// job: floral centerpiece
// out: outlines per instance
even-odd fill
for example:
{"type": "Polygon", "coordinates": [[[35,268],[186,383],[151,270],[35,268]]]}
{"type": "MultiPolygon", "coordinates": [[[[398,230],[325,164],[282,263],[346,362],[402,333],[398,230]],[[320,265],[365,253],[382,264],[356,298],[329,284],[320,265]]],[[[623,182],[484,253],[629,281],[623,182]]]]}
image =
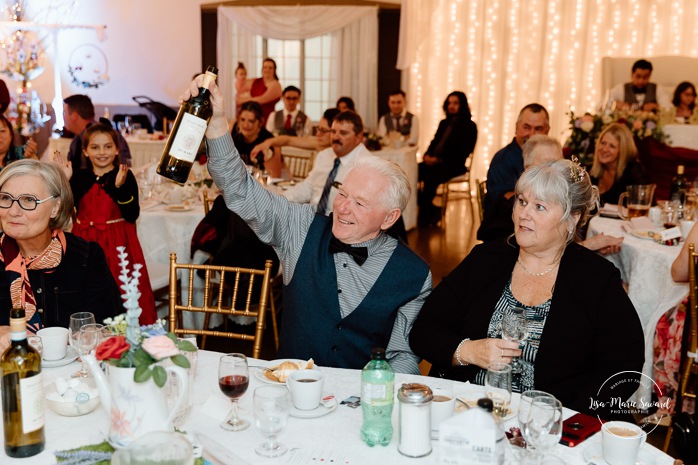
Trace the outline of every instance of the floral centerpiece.
{"type": "Polygon", "coordinates": [[[105,323],[113,335],[97,346],[95,358],[118,367],[135,367],[134,382],[143,383],[152,377],[157,386],[163,387],[167,380],[167,371],[158,363],[169,358],[175,365],[185,368],[190,368],[190,362],[180,351],[196,351],[196,347],[189,341],[180,340],[173,334],[165,331],[163,321],[159,320],[152,325],[140,326],[138,322],[141,311],[137,301],[140,296],[138,288],[141,264],[133,264],[133,272],[129,275],[127,256],[124,247],[118,247],[121,271],[119,278],[127,312],[112,319],[106,319],[105,323]]]}
{"type": "Polygon", "coordinates": [[[368,150],[373,151],[377,151],[382,149],[382,143],[383,139],[375,133],[367,133],[364,138],[364,144],[368,150]]]}
{"type": "Polygon", "coordinates": [[[635,138],[641,140],[651,137],[661,143],[666,143],[668,138],[663,129],[663,119],[653,112],[637,111],[622,111],[593,115],[587,112],[582,116],[577,116],[570,110],[570,135],[564,145],[563,152],[566,158],[577,157],[582,165],[589,166],[593,163],[595,144],[604,128],[608,125],[616,122],[627,125],[635,138]]]}

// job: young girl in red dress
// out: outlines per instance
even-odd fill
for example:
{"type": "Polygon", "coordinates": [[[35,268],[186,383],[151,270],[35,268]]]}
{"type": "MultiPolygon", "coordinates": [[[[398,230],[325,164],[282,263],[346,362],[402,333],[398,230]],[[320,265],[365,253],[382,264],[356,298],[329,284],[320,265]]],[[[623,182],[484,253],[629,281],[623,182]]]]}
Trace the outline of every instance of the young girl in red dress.
{"type": "Polygon", "coordinates": [[[95,124],[86,129],[83,138],[83,152],[88,160],[88,168],[81,169],[69,176],[77,212],[77,219],[74,223],[72,233],[89,241],[96,241],[103,249],[111,272],[120,286],[120,270],[117,246],[124,246],[127,253],[130,269],[136,263],[142,264],[139,290],[141,294],[139,301],[142,312],[139,319],[141,324],[152,324],[157,318],[153,294],[143,253],[137,235],[135,222],[140,214],[138,187],[135,177],[126,165],[119,165],[119,148],[117,134],[109,125],[95,124]]]}

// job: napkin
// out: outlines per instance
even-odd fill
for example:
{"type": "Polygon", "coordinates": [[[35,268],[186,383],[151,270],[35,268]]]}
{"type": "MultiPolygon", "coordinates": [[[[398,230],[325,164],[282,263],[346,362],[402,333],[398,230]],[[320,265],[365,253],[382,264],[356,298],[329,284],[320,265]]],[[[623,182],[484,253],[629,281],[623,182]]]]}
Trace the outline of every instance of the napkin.
{"type": "Polygon", "coordinates": [[[655,224],[645,216],[640,217],[630,218],[630,223],[633,230],[655,230],[656,228],[655,224]]]}
{"type": "Polygon", "coordinates": [[[612,218],[620,218],[619,211],[619,206],[614,204],[610,204],[606,203],[600,208],[599,212],[600,216],[612,218]]]}

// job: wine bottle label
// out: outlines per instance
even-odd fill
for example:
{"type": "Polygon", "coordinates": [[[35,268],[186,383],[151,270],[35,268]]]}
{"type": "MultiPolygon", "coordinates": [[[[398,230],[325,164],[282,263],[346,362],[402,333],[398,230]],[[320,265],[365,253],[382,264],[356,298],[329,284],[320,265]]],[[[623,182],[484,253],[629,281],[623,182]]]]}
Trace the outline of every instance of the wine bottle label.
{"type": "Polygon", "coordinates": [[[19,384],[21,405],[22,429],[25,434],[38,430],[44,426],[44,401],[42,375],[40,372],[38,375],[20,379],[19,384]]]}
{"type": "Polygon", "coordinates": [[[207,126],[207,121],[187,113],[184,113],[173,142],[170,149],[170,155],[178,159],[193,163],[195,159],[202,140],[204,136],[207,126]]]}

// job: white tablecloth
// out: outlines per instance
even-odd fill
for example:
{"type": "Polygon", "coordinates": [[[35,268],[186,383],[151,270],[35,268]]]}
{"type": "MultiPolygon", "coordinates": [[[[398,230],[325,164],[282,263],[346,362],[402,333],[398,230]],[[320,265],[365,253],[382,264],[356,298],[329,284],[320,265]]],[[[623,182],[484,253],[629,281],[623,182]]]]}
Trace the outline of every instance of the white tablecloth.
{"type": "Polygon", "coordinates": [[[188,211],[174,212],[166,210],[166,205],[161,204],[141,211],[137,224],[138,237],[146,260],[146,264],[157,263],[169,265],[169,254],[173,252],[177,253],[177,260],[181,263],[190,263],[190,248],[191,240],[194,230],[204,216],[203,205],[194,202],[192,209],[188,211]]]}
{"type": "Polygon", "coordinates": [[[401,166],[406,173],[412,187],[412,193],[407,206],[403,214],[406,231],[416,227],[417,223],[417,194],[418,172],[418,165],[416,157],[417,150],[417,146],[405,146],[401,148],[391,148],[387,147],[379,151],[372,152],[373,154],[394,162],[401,166]]]}
{"type": "MultiPolygon", "coordinates": [[[[167,140],[157,140],[157,141],[142,139],[135,137],[128,137],[127,140],[132,158],[132,168],[137,168],[154,161],[158,161],[161,156],[167,140]]],[[[72,139],[62,138],[49,138],[48,154],[52,154],[56,150],[67,156],[72,139]]]]}
{"type": "Polygon", "coordinates": [[[665,133],[670,139],[669,145],[673,147],[681,147],[698,150],[698,125],[674,124],[662,126],[665,133]]]}
{"type": "MultiPolygon", "coordinates": [[[[628,283],[628,294],[639,315],[645,333],[645,363],[642,372],[652,378],[653,343],[656,326],[659,319],[666,312],[680,303],[688,294],[688,285],[684,283],[675,283],[671,277],[671,266],[681,250],[681,246],[668,246],[659,244],[651,240],[639,238],[625,232],[621,227],[624,223],[629,226],[629,224],[617,219],[594,217],[590,223],[587,238],[601,233],[624,238],[621,253],[605,256],[620,270],[623,281],[628,283]]],[[[646,390],[641,394],[646,400],[651,386],[641,383],[646,390]]]]}
{"type": "MultiPolygon", "coordinates": [[[[394,431],[391,443],[387,446],[369,447],[362,442],[359,435],[362,418],[361,408],[353,409],[340,404],[335,411],[315,419],[290,418],[278,441],[290,447],[307,451],[331,451],[346,460],[334,463],[362,465],[366,464],[395,465],[409,463],[438,464],[438,441],[433,441],[434,449],[430,455],[417,459],[406,458],[397,452],[398,428],[398,408],[396,402],[392,419],[394,431]]],[[[229,410],[231,404],[218,389],[217,378],[218,353],[200,351],[193,392],[194,408],[183,429],[189,432],[200,432],[214,439],[250,464],[272,464],[287,463],[289,455],[275,459],[265,459],[254,453],[254,448],[263,441],[262,435],[254,425],[252,410],[252,391],[263,384],[252,372],[257,369],[251,368],[249,389],[240,401],[240,415],[252,422],[252,426],[241,432],[226,432],[218,426],[229,410]]],[[[29,460],[9,459],[0,451],[0,464],[55,464],[53,450],[63,450],[104,441],[109,427],[108,415],[101,406],[93,412],[81,417],[61,417],[48,410],[46,417],[46,450],[29,460]]],[[[325,375],[325,393],[334,395],[340,400],[352,395],[360,396],[360,371],[354,370],[319,368],[325,375]]],[[[482,387],[435,378],[397,374],[396,387],[405,382],[418,382],[433,387],[451,388],[456,394],[467,393],[466,397],[482,395],[482,387]]],[[[556,446],[554,453],[571,465],[588,463],[583,459],[584,449],[600,445],[600,434],[596,434],[578,447],[571,449],[561,445],[556,446]]],[[[45,385],[59,376],[67,376],[77,369],[77,361],[66,367],[44,369],[45,385]]],[[[651,445],[643,445],[643,454],[655,458],[655,465],[670,465],[674,460],[651,445]]],[[[264,362],[249,359],[249,365],[268,365],[264,362]]],[[[518,424],[514,417],[506,423],[507,428],[518,424]]],[[[518,400],[516,395],[512,407],[516,410],[518,400]]],[[[565,418],[574,412],[565,409],[565,418]]]]}

